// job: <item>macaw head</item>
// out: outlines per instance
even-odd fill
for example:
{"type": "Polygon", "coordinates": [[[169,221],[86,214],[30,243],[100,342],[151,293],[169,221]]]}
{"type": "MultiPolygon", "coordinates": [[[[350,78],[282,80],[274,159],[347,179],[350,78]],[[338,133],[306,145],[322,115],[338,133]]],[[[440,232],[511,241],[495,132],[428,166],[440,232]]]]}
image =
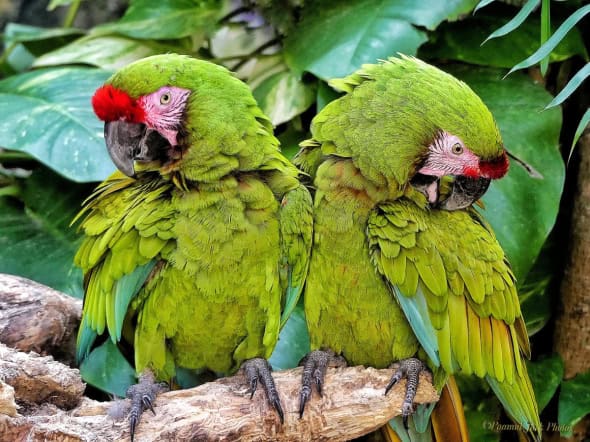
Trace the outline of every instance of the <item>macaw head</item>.
{"type": "Polygon", "coordinates": [[[115,165],[128,176],[135,176],[138,171],[159,171],[162,175],[177,172],[192,180],[214,180],[240,167],[255,167],[262,154],[257,155],[251,147],[269,145],[276,150],[278,143],[272,135],[272,125],[259,109],[248,87],[224,68],[212,63],[176,54],[167,54],[149,57],[135,62],[121,69],[96,91],[91,102],[97,117],[105,122],[104,131],[107,149],[115,165]]]}
{"type": "Polygon", "coordinates": [[[431,204],[449,210],[455,210],[467,207],[482,196],[488,188],[491,180],[503,177],[507,172],[509,164],[499,131],[492,115],[488,108],[469,86],[452,76],[432,66],[415,59],[402,59],[401,63],[409,64],[414,83],[413,89],[419,91],[417,95],[409,89],[408,94],[415,100],[422,100],[423,108],[416,118],[424,117],[423,127],[426,132],[422,142],[418,146],[415,174],[409,183],[426,182],[423,191],[431,204]],[[443,201],[439,203],[439,190],[440,179],[445,176],[454,177],[451,193],[443,201]]]}
{"type": "Polygon", "coordinates": [[[350,129],[345,136],[363,148],[356,162],[362,166],[369,163],[368,171],[377,170],[381,176],[389,177],[401,184],[408,183],[413,185],[425,195],[431,204],[449,210],[464,208],[480,198],[487,189],[491,180],[503,177],[507,172],[509,164],[500,134],[491,112],[470,87],[453,76],[415,58],[402,56],[374,65],[366,65],[359,71],[344,79],[332,81],[333,86],[350,93],[342,98],[350,100],[349,108],[354,105],[362,107],[353,121],[364,129],[353,133],[354,129],[350,129]],[[439,186],[441,177],[453,177],[452,193],[440,204],[439,186]]]}

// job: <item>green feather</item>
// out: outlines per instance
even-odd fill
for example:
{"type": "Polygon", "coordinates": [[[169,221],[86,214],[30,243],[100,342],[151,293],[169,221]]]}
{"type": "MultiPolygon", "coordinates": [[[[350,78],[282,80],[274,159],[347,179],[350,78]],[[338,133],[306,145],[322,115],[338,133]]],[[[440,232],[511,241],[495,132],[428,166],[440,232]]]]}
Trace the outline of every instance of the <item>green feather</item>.
{"type": "Polygon", "coordinates": [[[138,266],[132,273],[125,275],[116,283],[114,305],[114,322],[109,327],[110,336],[114,343],[120,341],[123,324],[127,311],[130,302],[137,294],[156,265],[157,260],[153,260],[142,266],[138,266]]]}
{"type": "Polygon", "coordinates": [[[87,317],[83,317],[81,322],[80,327],[77,338],[76,353],[76,359],[78,364],[82,362],[88,355],[93,344],[98,336],[96,332],[89,326],[87,317]]]}
{"type": "Polygon", "coordinates": [[[333,80],[329,83],[346,93],[330,103],[311,121],[312,138],[302,143],[302,149],[294,161],[312,178],[315,191],[314,208],[314,237],[308,278],[304,290],[305,310],[312,348],[328,347],[343,354],[349,363],[383,367],[394,361],[416,355],[425,355],[430,368],[442,365],[444,376],[462,370],[492,379],[504,403],[512,386],[521,382],[515,397],[517,411],[525,409],[528,422],[539,421],[532,391],[521,387],[529,382],[521,356],[529,354],[529,345],[514,286],[514,278],[501,248],[484,219],[472,208],[450,212],[429,207],[424,195],[413,187],[411,181],[428,153],[428,146],[441,129],[458,137],[482,160],[495,160],[505,154],[499,131],[489,110],[466,84],[415,58],[401,56],[375,65],[366,65],[346,78],[333,80]]]}
{"type": "Polygon", "coordinates": [[[133,179],[117,172],[97,187],[76,218],[85,237],[75,259],[86,275],[85,302],[77,354],[87,355],[97,335],[109,335],[110,348],[121,341],[133,346],[135,371],[152,368],[159,380],[169,380],[179,367],[189,370],[207,369],[220,373],[233,373],[245,360],[257,357],[269,357],[277,341],[281,322],[285,322],[299,297],[307,275],[313,228],[312,200],[308,190],[298,182],[299,172],[281,153],[278,140],[272,135],[272,124],[256,104],[249,87],[221,66],[175,54],[167,54],[142,59],[119,70],[106,82],[135,99],[156,92],[163,86],[174,86],[191,90],[184,110],[180,142],[175,151],[179,156],[171,161],[136,162],[133,179]]]}

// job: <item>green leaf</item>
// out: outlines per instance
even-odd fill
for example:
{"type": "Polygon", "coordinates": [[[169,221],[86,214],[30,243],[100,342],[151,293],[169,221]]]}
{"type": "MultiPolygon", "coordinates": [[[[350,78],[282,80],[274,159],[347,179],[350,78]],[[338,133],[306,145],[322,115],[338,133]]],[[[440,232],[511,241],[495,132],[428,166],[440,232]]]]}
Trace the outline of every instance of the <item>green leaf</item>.
{"type": "Polygon", "coordinates": [[[133,0],[124,15],[119,21],[97,26],[90,32],[95,35],[102,35],[116,33],[139,39],[175,39],[212,29],[217,21],[224,2],[213,0],[169,0],[165,1],[157,0],[133,0]]]}
{"type": "Polygon", "coordinates": [[[574,149],[579,139],[582,135],[585,130],[590,123],[590,107],[585,112],[577,126],[568,157],[568,163],[570,159],[574,149]]]}
{"type": "Polygon", "coordinates": [[[541,0],[527,0],[527,1],[514,18],[504,25],[495,31],[486,38],[482,44],[483,45],[489,40],[503,36],[513,31],[521,25],[532,12],[540,3],[541,0]]]}
{"type": "Polygon", "coordinates": [[[564,371],[564,364],[562,358],[558,355],[554,355],[532,363],[527,361],[527,368],[535,394],[540,412],[545,408],[555,393],[562,380],[564,371]]]}
{"type": "Polygon", "coordinates": [[[268,115],[272,122],[275,126],[288,121],[307,110],[315,101],[316,95],[316,84],[305,84],[298,76],[289,71],[283,71],[275,74],[262,81],[253,91],[254,97],[265,114],[268,115]]]}
{"type": "Polygon", "coordinates": [[[309,338],[303,307],[303,303],[300,301],[291,314],[288,320],[280,333],[278,342],[269,360],[272,367],[276,370],[281,370],[298,366],[300,360],[310,351],[309,338]]]}
{"type": "MultiPolygon", "coordinates": [[[[51,0],[48,5],[47,8],[48,11],[52,11],[61,6],[68,6],[72,4],[76,0],[51,0]]],[[[79,1],[83,1],[85,0],[81,0],[79,1]]]]}
{"type": "Polygon", "coordinates": [[[243,56],[254,52],[256,49],[274,39],[274,34],[271,26],[264,26],[253,28],[249,28],[241,24],[232,23],[219,29],[210,37],[210,50],[212,55],[217,58],[231,59],[233,57],[243,56]]]}
{"type": "Polygon", "coordinates": [[[124,37],[114,36],[95,37],[89,36],[78,39],[65,46],[43,55],[33,63],[33,67],[43,67],[68,64],[89,64],[107,70],[116,70],[138,59],[157,54],[169,52],[179,52],[178,47],[160,44],[154,41],[146,40],[136,40],[124,37]]]}
{"type": "Polygon", "coordinates": [[[585,6],[580,8],[564,21],[553,35],[549,38],[545,44],[541,45],[537,51],[521,62],[511,68],[507,75],[511,74],[512,72],[532,66],[539,62],[544,58],[548,56],[551,52],[574,26],[585,16],[590,12],[590,5],[585,6]]]}
{"type": "Polygon", "coordinates": [[[357,69],[364,63],[373,63],[399,52],[411,55],[415,54],[419,46],[426,41],[426,33],[413,25],[434,29],[445,19],[454,18],[471,9],[476,2],[470,0],[448,1],[443,2],[435,0],[417,2],[410,0],[392,2],[385,0],[361,0],[353,3],[331,2],[316,3],[303,9],[301,23],[290,33],[285,41],[285,61],[297,73],[308,71],[323,79],[345,76],[357,69]]]}
{"type": "Polygon", "coordinates": [[[67,37],[78,36],[84,34],[83,30],[72,28],[45,28],[16,23],[7,23],[5,30],[5,36],[7,43],[18,42],[33,42],[62,37],[67,37]]]}
{"type": "MultiPolygon", "coordinates": [[[[551,30],[550,4],[550,0],[542,0],[541,13],[541,27],[540,44],[543,45],[547,41],[550,36],[551,30]]],[[[548,69],[549,59],[549,55],[542,60],[540,66],[543,78],[546,74],[548,69]]]]}
{"type": "Polygon", "coordinates": [[[40,169],[24,182],[20,193],[25,205],[13,198],[0,197],[0,273],[8,273],[23,276],[34,280],[76,297],[82,298],[82,275],[80,270],[73,265],[73,258],[78,246],[78,236],[74,228],[70,228],[69,224],[80,208],[81,203],[90,190],[87,186],[76,185],[45,169],[40,169]]]}
{"type": "Polygon", "coordinates": [[[558,424],[566,428],[561,430],[561,435],[565,437],[572,437],[572,427],[590,412],[590,371],[583,374],[579,374],[571,380],[563,381],[561,385],[558,407],[558,424]]]}
{"type": "Polygon", "coordinates": [[[473,15],[474,14],[480,9],[494,2],[496,0],[481,0],[476,6],[473,11],[473,15]]]}
{"type": "Polygon", "coordinates": [[[559,105],[564,101],[581,85],[584,80],[590,76],[590,63],[588,63],[577,72],[560,92],[545,108],[546,109],[559,105]]]}
{"type": "Polygon", "coordinates": [[[559,253],[560,244],[556,237],[555,231],[553,231],[543,245],[542,249],[533,266],[524,280],[519,281],[518,288],[518,293],[521,305],[521,308],[529,336],[533,335],[542,329],[548,322],[552,316],[554,308],[554,303],[556,287],[553,283],[555,277],[560,271],[559,262],[555,260],[556,253],[559,253]]]}
{"type": "MultiPolygon", "coordinates": [[[[499,27],[503,18],[493,15],[479,14],[474,17],[470,17],[458,23],[444,23],[438,29],[434,40],[421,48],[418,55],[422,58],[433,59],[456,60],[479,65],[506,68],[510,68],[536,50],[539,44],[539,34],[540,20],[536,17],[531,17],[517,29],[503,38],[490,40],[483,46],[479,45],[488,34],[499,27]]],[[[586,50],[579,30],[575,28],[568,34],[564,38],[549,56],[550,62],[562,61],[576,55],[586,56],[586,50]]]]}
{"type": "Polygon", "coordinates": [[[329,103],[337,98],[342,95],[329,86],[326,82],[320,81],[319,83],[317,97],[317,111],[318,113],[329,103]]]}
{"type": "Polygon", "coordinates": [[[72,28],[43,28],[14,23],[7,23],[4,34],[6,50],[10,51],[6,61],[17,71],[23,71],[27,69],[32,65],[35,56],[39,55],[64,45],[85,32],[72,28]]]}
{"type": "Polygon", "coordinates": [[[276,135],[280,142],[282,154],[289,159],[292,159],[299,150],[299,143],[309,137],[309,133],[306,133],[302,128],[300,118],[295,118],[285,125],[281,127],[281,132],[277,131],[276,135]]]}
{"type": "Polygon", "coordinates": [[[454,376],[460,391],[469,432],[470,440],[480,442],[499,442],[501,434],[497,427],[500,423],[501,406],[498,400],[493,394],[486,382],[482,379],[472,375],[466,375],[459,373],[454,376]]]}
{"type": "Polygon", "coordinates": [[[540,112],[550,96],[541,86],[535,84],[528,76],[520,75],[502,81],[500,70],[464,66],[442,67],[468,83],[488,106],[496,119],[507,149],[541,173],[543,179],[532,178],[522,167],[512,162],[509,172],[505,178],[494,181],[483,199],[486,207],[482,214],[491,224],[501,245],[506,252],[518,280],[522,281],[531,268],[555,222],[564,182],[565,168],[558,148],[561,123],[561,112],[557,109],[540,112]]]}
{"type": "Polygon", "coordinates": [[[129,387],[136,383],[136,378],[135,371],[116,346],[109,338],[102,345],[94,349],[82,363],[80,366],[80,374],[84,381],[102,390],[120,397],[125,397],[126,392],[129,387]]]}
{"type": "Polygon", "coordinates": [[[39,70],[10,77],[0,81],[0,113],[3,117],[0,121],[0,146],[29,153],[42,162],[66,177],[78,182],[99,181],[104,179],[115,169],[104,146],[102,123],[94,116],[90,103],[91,95],[108,77],[110,73],[97,69],[69,68],[39,70]]]}

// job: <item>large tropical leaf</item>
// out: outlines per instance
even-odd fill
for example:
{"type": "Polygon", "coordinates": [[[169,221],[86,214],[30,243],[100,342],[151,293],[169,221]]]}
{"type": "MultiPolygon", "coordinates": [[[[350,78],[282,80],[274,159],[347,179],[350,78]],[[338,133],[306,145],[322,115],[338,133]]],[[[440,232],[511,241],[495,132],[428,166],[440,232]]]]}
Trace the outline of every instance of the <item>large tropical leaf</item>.
{"type": "Polygon", "coordinates": [[[309,337],[302,302],[300,302],[295,308],[291,314],[287,322],[281,331],[278,342],[269,360],[273,368],[279,370],[296,367],[300,361],[310,350],[309,337]]]}
{"type": "Polygon", "coordinates": [[[296,29],[290,32],[285,42],[285,58],[289,66],[298,73],[308,71],[323,79],[327,79],[344,76],[359,68],[363,63],[371,63],[399,52],[412,55],[416,53],[418,47],[427,40],[426,33],[415,26],[433,29],[445,19],[453,19],[463,13],[470,11],[477,2],[470,0],[460,0],[448,1],[430,0],[418,1],[408,0],[392,2],[385,0],[361,0],[351,4],[334,1],[326,2],[314,2],[304,8],[301,22],[296,29]]]}
{"type": "MultiPolygon", "coordinates": [[[[484,66],[510,68],[536,50],[539,45],[539,36],[540,20],[535,17],[530,17],[514,31],[503,37],[490,40],[482,45],[484,39],[502,24],[503,16],[479,14],[459,22],[445,23],[440,26],[433,41],[420,48],[419,56],[423,58],[455,60],[484,66]]],[[[562,61],[575,55],[586,56],[586,50],[579,31],[574,28],[550,54],[550,62],[562,61]]]]}
{"type": "Polygon", "coordinates": [[[139,39],[175,39],[212,29],[216,22],[224,2],[216,0],[169,0],[165,1],[157,0],[132,0],[129,7],[122,18],[116,22],[96,26],[91,33],[95,35],[119,34],[139,39]]]}
{"type": "Polygon", "coordinates": [[[269,117],[275,126],[288,121],[308,109],[316,101],[316,85],[304,83],[298,76],[287,70],[272,75],[264,80],[253,90],[253,94],[262,109],[269,117]]]}
{"type": "Polygon", "coordinates": [[[586,415],[590,412],[590,371],[578,374],[572,379],[562,382],[558,407],[558,418],[559,430],[563,437],[571,437],[573,433],[573,427],[586,415]]]}
{"type": "Polygon", "coordinates": [[[562,380],[564,372],[564,365],[563,361],[559,355],[554,355],[538,361],[527,363],[527,368],[534,389],[540,413],[545,408],[555,393],[562,380]]]}
{"type": "Polygon", "coordinates": [[[31,177],[24,181],[21,190],[22,201],[9,197],[0,197],[0,268],[0,272],[24,276],[76,297],[82,297],[82,278],[81,271],[73,265],[73,258],[78,245],[78,237],[75,228],[70,228],[69,224],[79,209],[82,201],[90,191],[89,186],[76,185],[45,169],[38,169],[31,177]]]}
{"type": "Polygon", "coordinates": [[[88,36],[76,40],[69,44],[41,56],[35,60],[32,67],[41,67],[72,64],[89,64],[107,70],[116,70],[138,59],[161,53],[172,52],[179,52],[180,47],[162,44],[154,41],[146,40],[137,40],[120,36],[108,36],[98,37],[88,36]]]}
{"type": "Polygon", "coordinates": [[[96,69],[72,68],[61,68],[57,69],[44,69],[13,76],[0,81],[0,147],[27,152],[64,176],[78,182],[98,181],[103,179],[115,169],[104,146],[102,123],[94,116],[90,103],[91,95],[109,76],[108,72],[96,69]]]}

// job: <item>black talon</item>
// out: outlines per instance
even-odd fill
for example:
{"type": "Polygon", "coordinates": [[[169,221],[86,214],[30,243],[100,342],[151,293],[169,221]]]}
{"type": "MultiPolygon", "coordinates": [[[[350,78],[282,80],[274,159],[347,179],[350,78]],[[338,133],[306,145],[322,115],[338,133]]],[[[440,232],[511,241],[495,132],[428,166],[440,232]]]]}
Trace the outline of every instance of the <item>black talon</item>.
{"type": "Polygon", "coordinates": [[[139,418],[136,413],[136,409],[132,409],[131,412],[129,419],[130,429],[130,438],[131,442],[135,441],[134,440],[134,436],[136,427],[139,420],[139,418]]]}
{"type": "Polygon", "coordinates": [[[131,400],[131,409],[129,414],[130,436],[131,441],[133,442],[134,440],[135,431],[140,421],[142,413],[149,408],[155,416],[156,415],[153,405],[156,395],[164,390],[166,388],[160,383],[155,383],[155,379],[154,375],[150,370],[146,370],[140,375],[138,384],[130,386],[126,393],[126,397],[131,400]]]}
{"type": "MultiPolygon", "coordinates": [[[[143,410],[149,409],[151,410],[154,415],[155,415],[155,413],[152,402],[152,398],[149,396],[145,394],[142,397],[143,410]]],[[[155,393],[154,396],[155,398],[155,393]]]]}
{"type": "Polygon", "coordinates": [[[250,385],[250,398],[252,398],[257,388],[259,379],[265,391],[267,399],[272,406],[276,410],[282,425],[284,422],[284,414],[278,393],[271,373],[272,369],[269,363],[264,358],[254,358],[244,362],[242,366],[246,377],[250,385]]]}
{"type": "Polygon", "coordinates": [[[346,363],[343,357],[335,355],[331,350],[315,350],[310,353],[301,361],[300,365],[303,364],[302,383],[300,394],[299,417],[302,418],[306,404],[311,397],[312,390],[311,386],[313,382],[319,395],[322,396],[323,383],[326,372],[328,366],[345,366],[346,363]]]}
{"type": "Polygon", "coordinates": [[[391,365],[392,368],[397,368],[395,372],[392,376],[385,390],[385,396],[395,384],[405,377],[407,379],[405,396],[402,405],[402,419],[404,427],[407,431],[408,427],[408,417],[413,414],[414,410],[413,402],[416,394],[419,383],[419,379],[420,373],[428,370],[424,363],[418,359],[414,358],[407,358],[391,365]]]}

